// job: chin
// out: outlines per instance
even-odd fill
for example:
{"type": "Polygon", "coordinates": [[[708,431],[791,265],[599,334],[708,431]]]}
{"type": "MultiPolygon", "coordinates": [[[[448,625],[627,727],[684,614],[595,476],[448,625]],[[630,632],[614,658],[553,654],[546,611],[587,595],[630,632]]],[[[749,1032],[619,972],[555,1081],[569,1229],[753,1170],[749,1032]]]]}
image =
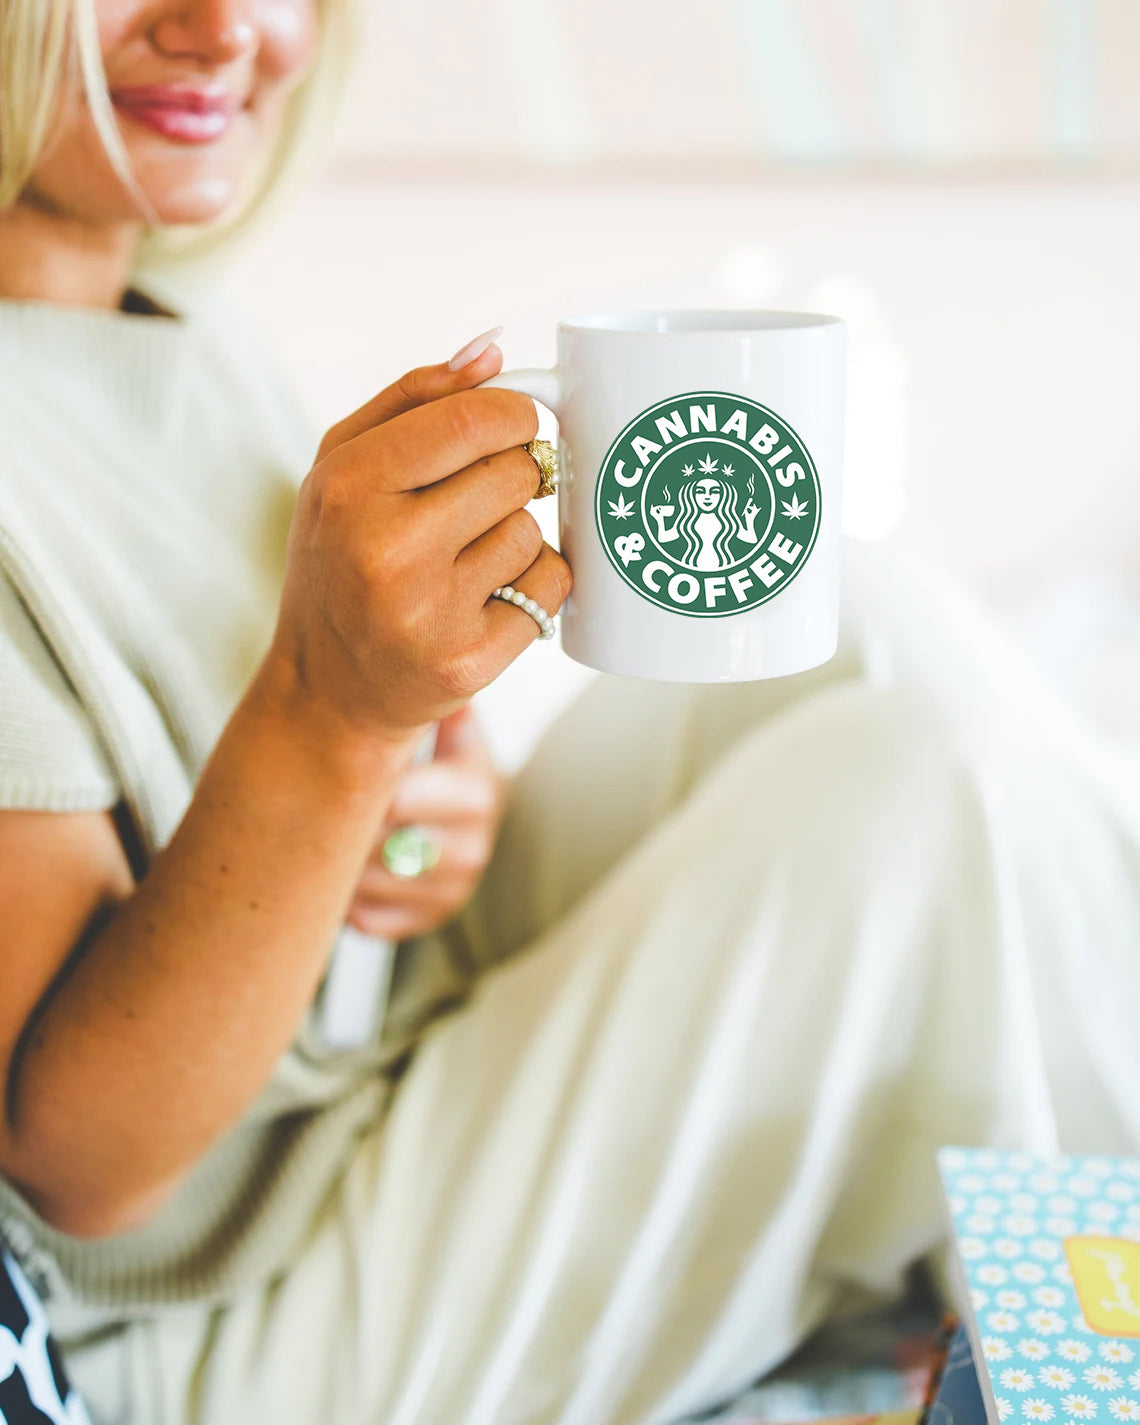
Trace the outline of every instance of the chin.
{"type": "Polygon", "coordinates": [[[258,147],[235,137],[212,148],[180,149],[161,141],[146,144],[144,152],[127,150],[132,169],[158,221],[164,225],[203,225],[216,221],[233,208],[247,190],[258,165],[258,147]]]}
{"type": "Polygon", "coordinates": [[[164,186],[156,190],[143,185],[158,223],[164,226],[201,226],[217,221],[233,208],[244,190],[244,184],[225,178],[212,178],[200,182],[174,187],[164,186]]]}

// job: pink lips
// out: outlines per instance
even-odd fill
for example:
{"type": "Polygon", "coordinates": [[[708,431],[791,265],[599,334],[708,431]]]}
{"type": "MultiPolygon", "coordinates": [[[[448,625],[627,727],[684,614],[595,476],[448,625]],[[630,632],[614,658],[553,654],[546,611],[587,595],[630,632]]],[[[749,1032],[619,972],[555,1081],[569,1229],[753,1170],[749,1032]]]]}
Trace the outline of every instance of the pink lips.
{"type": "Polygon", "coordinates": [[[221,138],[229,131],[242,105],[240,100],[231,93],[169,85],[153,85],[114,89],[111,96],[116,108],[123,116],[168,138],[191,144],[211,143],[221,138]]]}

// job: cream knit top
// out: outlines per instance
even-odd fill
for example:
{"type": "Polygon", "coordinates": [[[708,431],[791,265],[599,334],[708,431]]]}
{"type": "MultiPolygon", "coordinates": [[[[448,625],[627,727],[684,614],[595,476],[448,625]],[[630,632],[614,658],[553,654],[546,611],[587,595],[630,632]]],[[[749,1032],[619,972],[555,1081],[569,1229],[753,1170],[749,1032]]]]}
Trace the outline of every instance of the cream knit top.
{"type": "MultiPolygon", "coordinates": [[[[125,801],[149,855],[162,848],[182,816],[201,768],[270,638],[295,488],[312,459],[317,441],[269,358],[221,306],[174,318],[0,301],[0,809],[101,810],[125,801]]],[[[220,1299],[281,1272],[295,1258],[361,1134],[382,1115],[392,1089],[388,1070],[413,1036],[412,1023],[436,990],[422,983],[374,1041],[344,1053],[324,1049],[315,1005],[248,1116],[202,1160],[161,1216],[141,1230],[92,1242],[47,1228],[10,1184],[0,1180],[0,1228],[42,1289],[82,1303],[129,1309],[163,1301],[220,1299]]],[[[0,957],[19,954],[0,929],[0,957]]]]}

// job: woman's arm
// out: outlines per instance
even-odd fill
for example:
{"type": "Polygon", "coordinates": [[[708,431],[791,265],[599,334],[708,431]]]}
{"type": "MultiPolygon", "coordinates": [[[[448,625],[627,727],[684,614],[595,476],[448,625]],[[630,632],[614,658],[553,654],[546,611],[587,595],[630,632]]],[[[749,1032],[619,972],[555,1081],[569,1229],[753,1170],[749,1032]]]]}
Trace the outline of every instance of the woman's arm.
{"type": "Polygon", "coordinates": [[[182,825],[145,880],[135,889],[110,817],[9,813],[0,818],[0,903],[4,908],[4,1051],[9,1064],[7,1113],[0,1141],[0,1165],[52,1224],[85,1236],[121,1230],[147,1215],[258,1093],[305,1011],[407,752],[400,744],[322,736],[286,694],[260,685],[241,704],[220,740],[182,825]]]}
{"type": "Polygon", "coordinates": [[[534,640],[530,622],[487,595],[513,576],[551,609],[566,597],[568,572],[522,507],[535,492],[535,465],[521,447],[538,426],[532,402],[509,391],[466,392],[415,406],[415,395],[446,379],[436,369],[407,378],[331,433],[298,502],[278,630],[261,670],[223,733],[180,828],[135,889],[107,819],[8,813],[0,819],[0,916],[5,992],[0,998],[0,1051],[7,1084],[0,1167],[54,1224],[79,1235],[103,1235],[143,1221],[219,1136],[240,1118],[290,1041],[321,973],[396,785],[425,726],[460,706],[534,640]]]}

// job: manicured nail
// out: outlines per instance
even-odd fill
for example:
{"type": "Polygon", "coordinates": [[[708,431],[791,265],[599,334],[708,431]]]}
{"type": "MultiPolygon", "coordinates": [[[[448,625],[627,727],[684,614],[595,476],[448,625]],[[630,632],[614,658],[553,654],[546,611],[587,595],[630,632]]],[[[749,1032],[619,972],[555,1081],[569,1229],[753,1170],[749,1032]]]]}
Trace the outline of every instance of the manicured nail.
{"type": "Polygon", "coordinates": [[[503,331],[501,324],[478,335],[460,349],[451,359],[448,364],[449,370],[453,372],[459,371],[480,356],[503,331]]]}

